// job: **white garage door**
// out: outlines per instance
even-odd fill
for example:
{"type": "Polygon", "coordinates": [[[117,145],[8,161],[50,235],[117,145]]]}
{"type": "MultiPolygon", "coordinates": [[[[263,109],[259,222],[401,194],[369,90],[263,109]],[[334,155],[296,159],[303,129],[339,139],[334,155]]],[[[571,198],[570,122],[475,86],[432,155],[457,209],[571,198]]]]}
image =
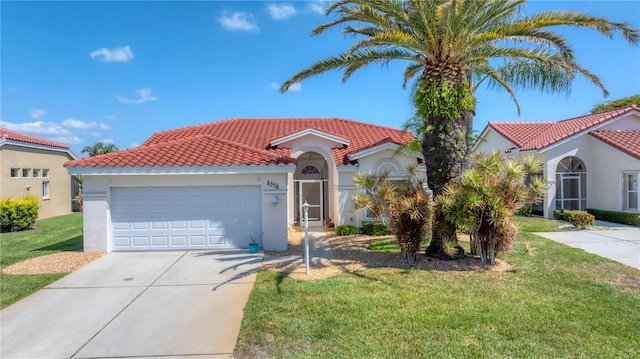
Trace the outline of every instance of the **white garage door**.
{"type": "Polygon", "coordinates": [[[165,187],[143,188],[112,188],[111,195],[112,238],[112,250],[192,249],[211,248],[244,248],[248,247],[250,233],[261,233],[261,190],[259,186],[217,186],[215,187],[165,187]]]}

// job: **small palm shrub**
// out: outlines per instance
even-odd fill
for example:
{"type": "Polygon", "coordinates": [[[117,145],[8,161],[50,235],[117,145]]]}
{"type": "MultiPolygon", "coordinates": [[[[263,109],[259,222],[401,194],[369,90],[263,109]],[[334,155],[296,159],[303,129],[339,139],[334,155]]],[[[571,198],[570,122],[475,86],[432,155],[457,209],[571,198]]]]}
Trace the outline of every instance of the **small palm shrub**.
{"type": "Polygon", "coordinates": [[[401,253],[407,264],[413,266],[417,263],[417,253],[422,243],[429,239],[431,226],[431,202],[428,194],[424,188],[424,182],[418,178],[415,166],[409,166],[406,170],[409,178],[401,185],[395,184],[388,179],[387,172],[376,175],[361,174],[353,181],[362,188],[363,192],[353,196],[354,209],[358,211],[365,209],[377,215],[382,219],[388,221],[390,231],[397,238],[401,253]]]}
{"type": "Polygon", "coordinates": [[[471,246],[475,248],[483,263],[495,264],[496,254],[509,251],[513,245],[517,231],[512,218],[521,207],[538,202],[545,189],[544,184],[541,178],[527,175],[533,173],[539,173],[542,166],[540,162],[532,157],[521,159],[505,159],[501,153],[497,151],[489,154],[473,154],[470,158],[472,162],[471,168],[464,171],[459,182],[446,186],[444,193],[436,197],[436,210],[444,213],[445,218],[471,234],[471,246]]]}
{"type": "Polygon", "coordinates": [[[359,232],[358,228],[352,225],[344,224],[345,225],[340,225],[336,227],[335,231],[336,235],[340,236],[355,235],[359,232]]]}

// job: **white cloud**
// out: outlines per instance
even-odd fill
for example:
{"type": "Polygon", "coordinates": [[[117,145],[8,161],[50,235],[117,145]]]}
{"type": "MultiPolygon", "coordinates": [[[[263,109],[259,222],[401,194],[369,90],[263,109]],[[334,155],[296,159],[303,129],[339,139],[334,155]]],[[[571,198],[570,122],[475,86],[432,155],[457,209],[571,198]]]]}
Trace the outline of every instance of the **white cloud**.
{"type": "Polygon", "coordinates": [[[105,62],[127,62],[131,61],[134,57],[134,55],[129,46],[123,46],[125,47],[112,48],[114,49],[101,48],[92,52],[89,54],[92,59],[97,57],[101,60],[105,62]]]}
{"type": "Polygon", "coordinates": [[[134,142],[130,144],[129,147],[130,148],[135,148],[140,146],[140,144],[136,142],[134,142]]]}
{"type": "Polygon", "coordinates": [[[119,118],[115,115],[108,115],[104,117],[106,118],[104,119],[111,120],[116,120],[119,118]]]}
{"type": "Polygon", "coordinates": [[[71,136],[60,136],[52,137],[51,140],[62,143],[70,145],[77,145],[82,143],[82,141],[79,137],[70,135],[71,136]]]}
{"type": "Polygon", "coordinates": [[[107,124],[99,124],[99,129],[102,130],[110,130],[111,128],[111,126],[107,124]]]}
{"type": "Polygon", "coordinates": [[[149,101],[157,101],[159,98],[151,94],[152,88],[142,88],[135,91],[139,98],[133,100],[119,95],[116,96],[116,98],[119,102],[129,104],[142,104],[149,101]]]}
{"type": "Polygon", "coordinates": [[[296,10],[294,6],[290,4],[287,3],[283,4],[269,4],[267,9],[270,14],[271,18],[275,20],[283,20],[288,18],[296,14],[296,10]]]}
{"type": "Polygon", "coordinates": [[[47,136],[68,136],[72,133],[58,124],[51,122],[46,122],[38,121],[34,122],[18,123],[14,123],[10,122],[2,121],[2,126],[12,130],[25,133],[34,135],[47,136]]]}
{"type": "Polygon", "coordinates": [[[294,83],[289,87],[288,92],[300,92],[302,91],[302,87],[300,83],[294,83]]]}
{"type": "MultiPolygon", "coordinates": [[[[300,92],[302,91],[302,87],[300,83],[293,83],[289,88],[287,91],[288,92],[300,92]]],[[[268,85],[268,88],[279,91],[281,85],[274,82],[273,82],[268,85]]]]}
{"type": "Polygon", "coordinates": [[[313,0],[311,1],[310,1],[307,7],[309,11],[317,13],[323,15],[325,15],[325,10],[328,5],[330,2],[330,0],[313,0]]]}
{"type": "Polygon", "coordinates": [[[252,14],[243,12],[236,12],[230,15],[226,14],[219,18],[220,22],[225,29],[232,31],[239,30],[237,31],[259,32],[259,27],[255,22],[252,14]]]}
{"type": "Polygon", "coordinates": [[[30,112],[30,114],[31,118],[35,119],[39,119],[45,116],[46,115],[46,111],[43,109],[32,109],[30,112]]]}
{"type": "Polygon", "coordinates": [[[113,139],[108,139],[104,138],[106,139],[101,139],[100,142],[103,142],[105,144],[113,144],[115,143],[113,139]]]}
{"type": "Polygon", "coordinates": [[[79,120],[73,119],[69,118],[71,119],[65,119],[65,120],[61,122],[61,125],[68,128],[79,129],[86,130],[96,128],[98,125],[94,122],[86,122],[79,120]]]}

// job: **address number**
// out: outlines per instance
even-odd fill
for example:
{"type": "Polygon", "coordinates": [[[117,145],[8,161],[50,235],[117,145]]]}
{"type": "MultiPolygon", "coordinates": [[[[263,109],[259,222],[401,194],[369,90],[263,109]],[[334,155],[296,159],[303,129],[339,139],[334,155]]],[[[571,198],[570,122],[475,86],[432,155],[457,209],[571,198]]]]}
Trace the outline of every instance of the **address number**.
{"type": "Polygon", "coordinates": [[[279,184],[276,183],[271,181],[267,181],[267,186],[277,189],[279,189],[279,184]]]}

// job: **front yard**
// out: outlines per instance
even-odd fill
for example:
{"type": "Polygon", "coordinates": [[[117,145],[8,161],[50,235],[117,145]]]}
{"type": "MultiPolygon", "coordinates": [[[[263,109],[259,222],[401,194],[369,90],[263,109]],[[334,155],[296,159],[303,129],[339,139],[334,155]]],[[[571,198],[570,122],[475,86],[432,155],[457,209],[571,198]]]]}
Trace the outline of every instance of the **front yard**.
{"type": "Polygon", "coordinates": [[[37,221],[34,226],[36,229],[12,233],[2,233],[0,240],[0,275],[0,309],[5,307],[35,292],[67,274],[66,273],[24,275],[11,275],[3,273],[5,268],[13,264],[27,259],[64,251],[74,251],[82,249],[82,213],[76,213],[62,216],[37,221]]]}
{"type": "Polygon", "coordinates": [[[558,222],[527,218],[520,222],[522,231],[514,249],[509,255],[500,257],[512,265],[509,271],[469,271],[391,268],[375,268],[314,281],[298,281],[274,272],[261,271],[246,308],[241,331],[236,348],[236,358],[376,358],[421,357],[446,358],[549,358],[636,357],[640,340],[640,271],[616,263],[536,236],[532,232],[554,230],[558,222]]]}

